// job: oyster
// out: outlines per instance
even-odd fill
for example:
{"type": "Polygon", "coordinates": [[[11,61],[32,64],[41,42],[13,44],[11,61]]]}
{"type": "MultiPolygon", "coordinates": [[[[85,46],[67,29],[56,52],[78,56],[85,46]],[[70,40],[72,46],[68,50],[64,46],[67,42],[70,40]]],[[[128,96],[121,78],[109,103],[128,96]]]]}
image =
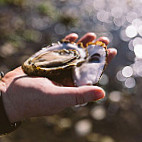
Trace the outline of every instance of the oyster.
{"type": "Polygon", "coordinates": [[[80,67],[76,67],[74,70],[74,79],[76,85],[77,83],[77,86],[86,85],[95,85],[99,80],[102,75],[103,72],[106,66],[107,62],[107,46],[103,43],[100,41],[95,42],[97,43],[89,43],[87,47],[87,51],[88,53],[87,57],[85,61],[80,67]]]}
{"type": "Polygon", "coordinates": [[[84,48],[82,44],[71,43],[67,41],[64,41],[57,43],[47,47],[43,48],[39,51],[26,60],[22,66],[23,71],[27,74],[31,76],[37,76],[46,77],[56,82],[66,86],[70,86],[74,85],[78,86],[85,85],[91,85],[96,84],[99,80],[106,64],[107,53],[107,49],[105,44],[99,41],[95,43],[88,43],[88,44],[87,48],[84,48]]]}

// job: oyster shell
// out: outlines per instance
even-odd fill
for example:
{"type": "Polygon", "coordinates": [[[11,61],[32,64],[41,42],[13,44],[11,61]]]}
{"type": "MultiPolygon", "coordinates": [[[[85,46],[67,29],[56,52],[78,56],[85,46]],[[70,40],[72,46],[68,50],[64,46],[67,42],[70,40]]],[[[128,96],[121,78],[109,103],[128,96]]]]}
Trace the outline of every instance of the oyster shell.
{"type": "Polygon", "coordinates": [[[76,86],[89,85],[95,85],[99,80],[106,66],[107,62],[107,46],[103,43],[99,41],[95,42],[97,43],[89,43],[87,47],[88,55],[85,61],[80,67],[76,67],[74,70],[74,82],[78,85],[76,86]]]}
{"type": "Polygon", "coordinates": [[[67,41],[63,41],[56,44],[43,48],[39,51],[26,60],[22,66],[23,71],[27,74],[31,76],[37,76],[46,77],[56,82],[66,86],[70,86],[74,85],[78,86],[85,85],[91,85],[96,84],[99,80],[100,76],[101,76],[103,71],[106,64],[107,53],[107,49],[105,44],[101,42],[91,43],[88,44],[87,48],[84,48],[82,44],[71,43],[67,41]]]}

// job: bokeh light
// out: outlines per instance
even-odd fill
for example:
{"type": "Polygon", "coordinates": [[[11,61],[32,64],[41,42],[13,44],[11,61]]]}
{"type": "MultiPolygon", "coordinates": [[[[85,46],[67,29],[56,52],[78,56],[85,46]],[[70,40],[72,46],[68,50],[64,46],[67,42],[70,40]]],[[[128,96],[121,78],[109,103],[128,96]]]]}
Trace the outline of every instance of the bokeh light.
{"type": "Polygon", "coordinates": [[[135,87],[136,83],[134,78],[130,77],[131,78],[127,78],[125,82],[125,86],[128,88],[132,88],[135,87]]]}
{"type": "Polygon", "coordinates": [[[112,102],[120,102],[121,98],[121,94],[122,95],[120,91],[112,91],[111,93],[110,91],[109,98],[112,102]]]}
{"type": "Polygon", "coordinates": [[[125,77],[131,77],[133,75],[133,71],[132,67],[128,66],[125,66],[122,70],[122,75],[125,77]]]}
{"type": "Polygon", "coordinates": [[[99,84],[103,85],[107,85],[109,81],[109,79],[107,75],[105,74],[103,74],[99,82],[99,84]]]}
{"type": "Polygon", "coordinates": [[[102,106],[98,106],[94,107],[91,111],[91,115],[94,119],[99,120],[101,120],[105,118],[106,116],[106,112],[104,107],[102,106]]]}
{"type": "Polygon", "coordinates": [[[62,118],[62,119],[58,121],[58,127],[62,129],[66,129],[71,127],[72,125],[72,123],[70,119],[66,118],[62,118]]]}
{"type": "Polygon", "coordinates": [[[137,13],[133,11],[129,11],[126,16],[127,21],[130,23],[132,23],[133,20],[137,18],[138,14],[137,13]]]}
{"type": "Polygon", "coordinates": [[[131,25],[127,27],[126,30],[126,35],[130,38],[132,38],[136,36],[137,34],[137,29],[132,25],[131,25]]]}
{"type": "Polygon", "coordinates": [[[134,64],[132,66],[136,77],[137,76],[142,76],[142,62],[141,64],[142,61],[140,60],[136,60],[134,64]]]}
{"type": "Polygon", "coordinates": [[[142,35],[142,24],[140,27],[139,25],[138,32],[141,37],[142,35]]]}
{"type": "Polygon", "coordinates": [[[134,51],[133,40],[130,40],[128,44],[129,49],[132,51],[134,51]]]}
{"type": "Polygon", "coordinates": [[[137,58],[142,58],[142,44],[136,44],[134,47],[134,51],[137,58]]]}
{"type": "Polygon", "coordinates": [[[78,121],[75,125],[75,130],[77,133],[77,134],[82,136],[87,135],[90,131],[91,133],[92,125],[90,121],[91,120],[85,119],[83,120],[78,121]]]}
{"type": "Polygon", "coordinates": [[[141,37],[137,37],[132,40],[133,42],[133,46],[137,45],[138,44],[142,44],[142,38],[141,37]]]}
{"type": "Polygon", "coordinates": [[[122,71],[121,70],[117,72],[116,78],[120,81],[125,81],[126,79],[127,78],[122,75],[122,71]]]}

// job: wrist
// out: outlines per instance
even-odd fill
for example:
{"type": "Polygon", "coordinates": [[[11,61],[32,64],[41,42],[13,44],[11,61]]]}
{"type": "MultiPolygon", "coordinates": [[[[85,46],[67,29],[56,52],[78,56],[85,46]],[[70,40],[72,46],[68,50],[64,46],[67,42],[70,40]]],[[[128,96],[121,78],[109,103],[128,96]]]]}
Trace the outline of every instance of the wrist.
{"type": "Polygon", "coordinates": [[[1,98],[2,96],[3,105],[5,112],[10,123],[17,122],[15,121],[19,121],[21,120],[16,117],[18,117],[18,113],[16,112],[14,108],[15,106],[14,105],[16,104],[13,104],[11,98],[10,100],[9,96],[7,92],[7,88],[8,88],[6,81],[5,83],[5,76],[4,79],[3,77],[1,81],[0,79],[0,93],[2,94],[1,98]]]}
{"type": "Polygon", "coordinates": [[[10,101],[9,103],[8,98],[6,94],[6,85],[1,79],[0,84],[0,93],[3,95],[1,97],[3,98],[1,98],[3,102],[3,106],[5,110],[6,114],[8,118],[11,123],[14,122],[14,118],[12,112],[11,114],[12,110],[11,111],[12,108],[8,105],[10,105],[10,101]]]}
{"type": "MultiPolygon", "coordinates": [[[[5,102],[3,98],[3,93],[5,97],[6,96],[5,94],[6,90],[6,86],[4,82],[0,80],[0,135],[6,134],[11,132],[15,130],[16,128],[20,126],[21,122],[16,122],[12,123],[9,118],[9,114],[10,115],[6,110],[7,107],[4,107],[8,105],[5,105],[5,102]]],[[[1,77],[3,77],[2,74],[1,77]]]]}

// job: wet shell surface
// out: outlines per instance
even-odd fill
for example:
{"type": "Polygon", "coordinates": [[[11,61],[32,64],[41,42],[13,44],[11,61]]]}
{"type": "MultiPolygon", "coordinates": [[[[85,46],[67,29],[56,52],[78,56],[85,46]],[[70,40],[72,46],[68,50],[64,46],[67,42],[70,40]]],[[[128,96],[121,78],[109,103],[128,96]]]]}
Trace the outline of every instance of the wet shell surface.
{"type": "Polygon", "coordinates": [[[22,68],[24,72],[30,76],[37,76],[46,77],[50,79],[55,82],[59,83],[66,86],[70,86],[74,85],[78,86],[87,85],[92,85],[97,84],[103,72],[106,65],[107,53],[107,48],[105,44],[99,41],[95,43],[88,43],[87,47],[83,47],[83,44],[81,44],[71,43],[67,41],[63,41],[53,44],[50,46],[43,48],[39,51],[33,55],[23,63],[22,68]]]}

